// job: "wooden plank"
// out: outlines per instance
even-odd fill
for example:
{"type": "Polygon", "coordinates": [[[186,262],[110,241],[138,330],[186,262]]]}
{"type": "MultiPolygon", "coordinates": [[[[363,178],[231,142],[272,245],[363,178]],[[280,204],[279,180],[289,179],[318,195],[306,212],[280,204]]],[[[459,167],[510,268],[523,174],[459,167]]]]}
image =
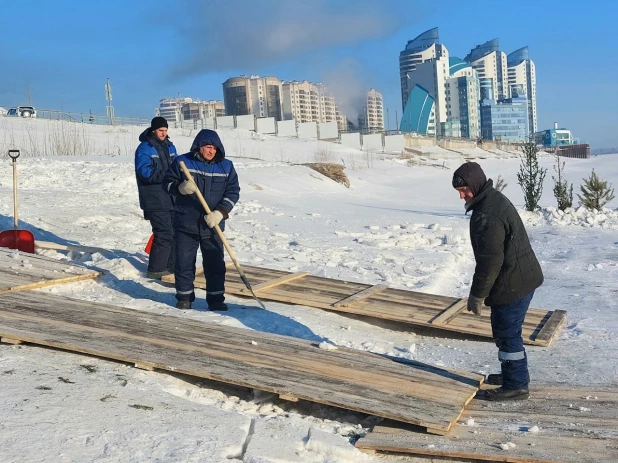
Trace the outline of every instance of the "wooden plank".
{"type": "Polygon", "coordinates": [[[377,285],[371,286],[363,290],[341,300],[331,305],[335,308],[340,308],[349,307],[357,303],[364,301],[370,297],[387,289],[388,288],[386,285],[377,285]]]}
{"type": "Polygon", "coordinates": [[[0,296],[0,336],[21,339],[27,342],[105,357],[159,369],[178,372],[271,392],[282,396],[315,402],[416,424],[441,433],[448,432],[466,403],[476,392],[478,384],[447,370],[428,366],[403,365],[381,356],[346,349],[326,350],[312,347],[310,341],[262,333],[240,328],[228,327],[66,298],[44,293],[10,293],[0,296]]]}
{"type": "Polygon", "coordinates": [[[80,245],[66,244],[60,244],[52,242],[43,241],[35,240],[35,247],[43,249],[61,250],[68,251],[74,251],[86,253],[91,253],[112,254],[116,252],[104,248],[84,246],[80,245]]]}
{"type": "Polygon", "coordinates": [[[10,344],[14,345],[18,345],[22,343],[22,341],[20,340],[7,337],[1,337],[0,339],[0,343],[10,344]]]}
{"type": "Polygon", "coordinates": [[[502,403],[473,400],[468,410],[464,410],[462,422],[472,417],[476,420],[472,425],[456,424],[447,437],[429,436],[419,428],[386,420],[357,442],[357,448],[422,456],[434,456],[479,461],[518,463],[547,463],[618,462],[618,389],[614,387],[532,387],[530,400],[512,402],[507,406],[502,403]],[[513,442],[516,447],[506,450],[501,450],[499,443],[513,442]],[[539,433],[526,432],[533,424],[540,428],[539,433]],[[579,410],[585,404],[589,411],[579,410]]]}
{"type": "MultiPolygon", "coordinates": [[[[297,272],[286,275],[277,278],[254,286],[252,284],[252,288],[255,293],[269,289],[282,284],[288,283],[294,280],[305,277],[308,273],[304,272],[297,272]]],[[[241,290],[242,293],[251,293],[246,287],[241,290]]]]}
{"type": "Polygon", "coordinates": [[[446,309],[433,319],[429,321],[432,325],[439,326],[446,325],[464,310],[467,306],[468,299],[464,298],[456,302],[446,309]]]}
{"type": "Polygon", "coordinates": [[[89,279],[93,279],[99,276],[98,272],[91,273],[93,274],[76,276],[64,278],[60,278],[41,281],[34,283],[25,284],[2,288],[0,288],[0,294],[11,292],[23,291],[41,288],[54,285],[61,284],[76,282],[85,280],[89,279]]]}
{"type": "Polygon", "coordinates": [[[70,283],[98,277],[100,273],[73,263],[69,263],[34,254],[28,254],[0,249],[0,294],[9,292],[30,290],[57,284],[70,283]]]}
{"type": "Polygon", "coordinates": [[[555,335],[560,327],[566,320],[566,311],[561,310],[557,310],[550,314],[549,320],[545,323],[536,337],[535,340],[538,343],[549,343],[555,335]]]}
{"type": "MultiPolygon", "coordinates": [[[[461,309],[465,307],[465,299],[428,294],[385,287],[381,285],[371,286],[364,284],[307,275],[299,278],[285,280],[294,274],[288,272],[249,266],[242,266],[248,278],[253,284],[253,288],[259,288],[260,299],[312,307],[398,322],[411,325],[443,330],[493,339],[490,318],[488,309],[480,318],[461,309]],[[268,285],[269,281],[277,282],[277,285],[268,285]]],[[[560,328],[560,323],[550,325],[543,331],[550,312],[537,309],[529,309],[521,331],[525,344],[549,346],[560,328]]],[[[229,268],[226,274],[226,293],[247,297],[248,292],[237,273],[229,268]]],[[[203,275],[196,275],[195,287],[205,288],[205,280],[203,275]]],[[[173,283],[174,279],[173,274],[163,278],[164,282],[173,283]]]]}

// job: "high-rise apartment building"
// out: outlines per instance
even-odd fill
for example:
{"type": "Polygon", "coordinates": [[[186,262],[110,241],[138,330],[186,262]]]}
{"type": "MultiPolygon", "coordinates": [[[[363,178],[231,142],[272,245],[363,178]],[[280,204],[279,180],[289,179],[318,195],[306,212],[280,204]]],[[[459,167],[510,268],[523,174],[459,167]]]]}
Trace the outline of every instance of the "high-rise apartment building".
{"type": "MultiPolygon", "coordinates": [[[[438,27],[421,34],[408,42],[405,49],[400,52],[399,62],[403,108],[405,115],[407,104],[426,104],[428,100],[421,94],[425,92],[435,103],[433,110],[435,119],[435,128],[439,133],[447,119],[446,110],[446,82],[449,76],[449,54],[447,48],[439,43],[438,27]],[[412,91],[415,91],[415,98],[411,101],[412,91]]],[[[422,113],[426,113],[426,108],[417,108],[406,111],[413,118],[422,113]]],[[[429,126],[421,127],[421,133],[426,133],[429,126]]],[[[420,120],[427,120],[423,116],[420,120]]]]}
{"type": "Polygon", "coordinates": [[[277,120],[282,120],[282,83],[277,77],[262,77],[253,75],[249,77],[244,76],[227,79],[223,84],[223,90],[226,115],[247,115],[252,114],[258,117],[273,117],[277,120]]]}
{"type": "Polygon", "coordinates": [[[496,38],[474,48],[464,59],[467,62],[477,71],[479,79],[481,92],[481,100],[487,99],[498,100],[510,97],[507,73],[507,57],[505,53],[499,50],[499,40],[496,38]]]}
{"type": "Polygon", "coordinates": [[[528,141],[531,135],[528,123],[528,100],[524,97],[519,97],[515,98],[503,99],[497,101],[491,100],[483,100],[481,103],[481,132],[482,138],[487,140],[517,142],[524,142],[528,141]]]}
{"type": "Polygon", "coordinates": [[[164,98],[159,101],[159,106],[155,112],[158,115],[165,118],[169,122],[180,122],[182,119],[182,105],[194,101],[190,98],[164,98]]]}
{"type": "Polygon", "coordinates": [[[520,97],[525,96],[528,100],[528,106],[529,116],[528,114],[530,132],[535,133],[537,129],[536,83],[535,64],[529,57],[529,51],[527,46],[519,49],[508,55],[507,59],[508,71],[508,83],[511,97],[520,97]]]}
{"type": "Polygon", "coordinates": [[[340,130],[348,130],[348,121],[346,115],[341,112],[333,95],[324,84],[318,83],[314,83],[306,81],[284,81],[282,84],[282,108],[284,120],[295,120],[301,123],[308,122],[331,122],[336,121],[340,130]]]}
{"type": "Polygon", "coordinates": [[[471,65],[455,57],[450,57],[449,76],[446,82],[446,121],[443,125],[442,134],[447,137],[468,138],[474,139],[480,136],[480,116],[479,112],[480,92],[480,87],[478,75],[471,65]]]}
{"type": "Polygon", "coordinates": [[[383,97],[380,92],[372,88],[366,92],[365,101],[363,107],[363,112],[359,115],[358,120],[359,128],[363,131],[373,132],[378,131],[384,131],[384,112],[383,97]]]}
{"type": "Polygon", "coordinates": [[[194,101],[182,104],[181,111],[182,109],[182,115],[184,120],[193,120],[219,117],[225,115],[225,111],[224,102],[215,100],[208,101],[192,100],[194,101]]]}

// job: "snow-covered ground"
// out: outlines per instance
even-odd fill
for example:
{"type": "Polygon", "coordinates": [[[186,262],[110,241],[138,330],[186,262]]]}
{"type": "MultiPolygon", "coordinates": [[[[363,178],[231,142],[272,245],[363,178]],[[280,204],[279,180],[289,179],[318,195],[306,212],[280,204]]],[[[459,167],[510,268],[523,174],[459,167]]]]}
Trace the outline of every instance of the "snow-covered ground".
{"type": "MultiPolygon", "coordinates": [[[[368,457],[352,447],[354,438],[365,433],[376,420],[363,415],[309,403],[290,404],[264,393],[158,372],[145,372],[119,363],[37,347],[0,345],[0,444],[3,462],[97,461],[320,462],[401,461],[393,457],[368,457]]],[[[241,263],[290,271],[306,271],[315,275],[453,296],[467,296],[474,266],[463,205],[451,186],[452,173],[460,161],[414,162],[395,156],[371,154],[333,144],[256,135],[245,131],[221,130],[228,157],[234,161],[241,183],[241,199],[227,224],[226,234],[241,263]],[[351,188],[334,182],[299,163],[320,161],[344,163],[351,188]]],[[[141,128],[96,126],[0,117],[0,230],[13,226],[12,169],[5,150],[11,147],[25,150],[18,162],[20,228],[32,230],[38,240],[102,247],[112,252],[104,254],[65,254],[48,250],[43,254],[60,259],[71,258],[110,272],[98,280],[49,287],[40,291],[207,322],[309,339],[325,338],[336,345],[484,373],[499,369],[496,349],[490,342],[423,334],[401,326],[303,307],[267,302],[267,311],[244,310],[255,301],[228,296],[228,313],[206,312],[203,291],[198,290],[197,310],[186,313],[174,310],[174,290],[145,278],[146,261],[143,249],[151,230],[139,211],[132,156],[141,128]],[[72,156],[49,156],[63,150],[72,156]]],[[[606,386],[618,385],[618,303],[618,199],[597,214],[579,208],[564,214],[554,210],[551,156],[540,161],[548,170],[540,213],[521,212],[546,277],[532,302],[535,308],[568,310],[568,322],[551,348],[528,347],[532,386],[560,384],[606,386]]],[[[578,186],[594,167],[600,177],[618,186],[618,156],[605,156],[584,160],[566,159],[566,178],[578,186]]],[[[516,179],[519,160],[494,158],[479,161],[490,178],[504,177],[508,185],[503,192],[520,208],[524,200],[516,179]]],[[[186,151],[197,131],[169,130],[179,152],[186,151]]]]}

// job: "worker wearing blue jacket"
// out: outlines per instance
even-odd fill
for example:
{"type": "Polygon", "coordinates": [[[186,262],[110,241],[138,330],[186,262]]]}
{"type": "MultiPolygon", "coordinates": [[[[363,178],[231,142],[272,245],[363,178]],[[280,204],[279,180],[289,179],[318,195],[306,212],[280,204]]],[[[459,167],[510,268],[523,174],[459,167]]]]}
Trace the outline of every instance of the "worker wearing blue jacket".
{"type": "Polygon", "coordinates": [[[164,175],[171,165],[173,160],[176,156],[176,148],[168,138],[168,124],[165,118],[157,116],[151,120],[151,126],[142,133],[139,137],[140,144],[135,153],[135,170],[139,196],[139,204],[144,213],[144,218],[150,221],[151,226],[154,237],[150,253],[147,272],[147,277],[158,279],[167,274],[173,272],[175,260],[173,219],[174,211],[174,198],[161,187],[164,175]]]}
{"type": "Polygon", "coordinates": [[[202,254],[204,274],[206,279],[206,300],[210,310],[228,310],[224,300],[226,266],[224,262],[223,244],[214,227],[219,224],[221,230],[225,230],[225,222],[239,198],[240,187],[237,174],[232,162],[225,158],[225,150],[217,132],[203,128],[196,136],[189,153],[177,157],[163,179],[163,190],[176,198],[174,224],[176,242],[175,281],[177,309],[191,309],[191,303],[195,300],[194,285],[197,251],[199,246],[202,254]],[[211,211],[208,215],[195,194],[197,188],[201,192],[211,211]],[[187,181],[179,165],[182,160],[193,177],[194,182],[187,181]]]}

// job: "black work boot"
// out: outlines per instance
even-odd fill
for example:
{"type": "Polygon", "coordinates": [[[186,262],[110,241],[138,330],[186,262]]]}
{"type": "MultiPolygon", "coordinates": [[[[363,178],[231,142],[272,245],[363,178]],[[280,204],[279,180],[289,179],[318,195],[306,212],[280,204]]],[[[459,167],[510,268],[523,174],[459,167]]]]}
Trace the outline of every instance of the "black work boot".
{"type": "Polygon", "coordinates": [[[147,278],[161,280],[163,276],[170,275],[168,274],[172,273],[167,270],[163,270],[165,271],[154,272],[148,271],[147,274],[147,278]]]}
{"type": "Polygon", "coordinates": [[[182,300],[184,301],[178,301],[177,305],[176,303],[176,308],[179,309],[184,310],[188,310],[192,309],[191,302],[192,301],[186,301],[182,300]]]}
{"type": "Polygon", "coordinates": [[[503,382],[503,375],[501,374],[490,374],[486,377],[485,382],[486,384],[493,385],[502,386],[503,382]]]}
{"type": "Polygon", "coordinates": [[[226,304],[223,302],[215,302],[208,305],[209,310],[214,311],[227,311],[228,309],[227,304],[226,304]]]}
{"type": "Polygon", "coordinates": [[[505,389],[502,387],[495,389],[491,389],[485,390],[485,399],[489,401],[494,401],[498,402],[516,400],[524,400],[529,398],[529,389],[505,389]]]}

